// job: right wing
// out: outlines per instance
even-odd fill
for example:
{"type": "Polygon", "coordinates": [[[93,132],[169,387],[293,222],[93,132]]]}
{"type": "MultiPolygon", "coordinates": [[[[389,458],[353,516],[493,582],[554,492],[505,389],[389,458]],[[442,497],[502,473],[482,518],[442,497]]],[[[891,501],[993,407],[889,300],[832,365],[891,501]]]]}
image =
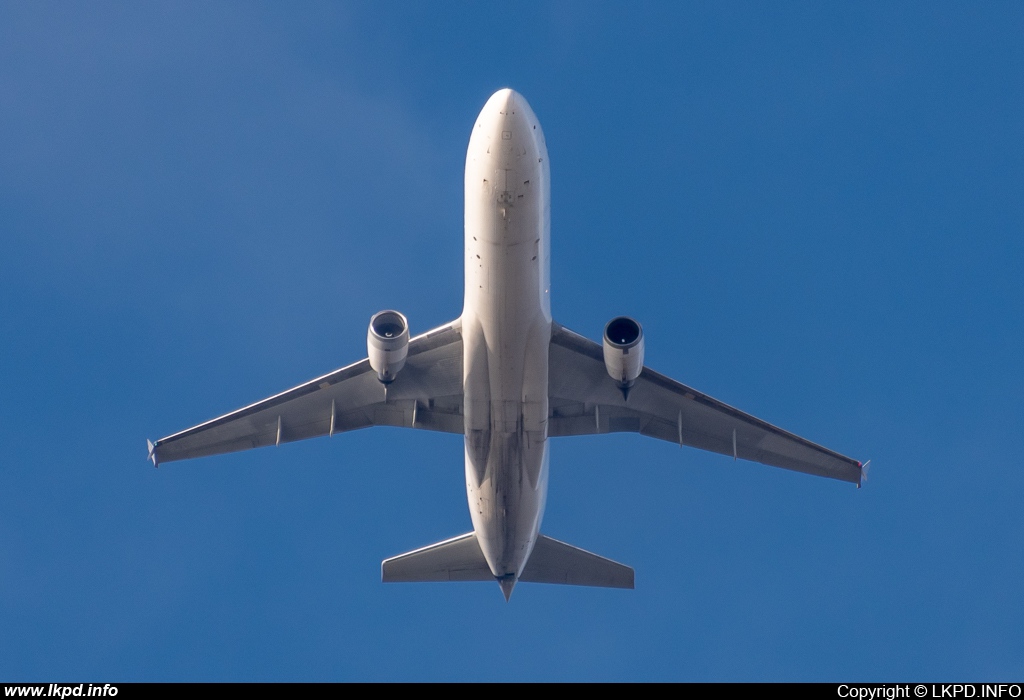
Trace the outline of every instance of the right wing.
{"type": "Polygon", "coordinates": [[[796,471],[861,484],[864,472],[861,462],[828,449],[741,411],[644,366],[626,400],[606,371],[602,346],[574,332],[554,324],[549,354],[549,437],[616,432],[633,432],[683,445],[796,471]]]}
{"type": "Polygon", "coordinates": [[[463,434],[463,389],[461,320],[457,320],[411,339],[405,366],[386,390],[365,359],[248,406],[150,444],[150,458],[154,464],[238,451],[379,425],[407,427],[463,434]]]}

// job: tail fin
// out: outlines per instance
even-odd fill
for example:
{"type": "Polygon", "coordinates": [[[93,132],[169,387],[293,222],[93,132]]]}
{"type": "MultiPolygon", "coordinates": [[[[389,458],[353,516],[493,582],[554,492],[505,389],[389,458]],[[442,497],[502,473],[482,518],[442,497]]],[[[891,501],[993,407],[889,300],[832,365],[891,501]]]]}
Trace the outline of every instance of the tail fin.
{"type": "Polygon", "coordinates": [[[475,534],[473,532],[463,535],[384,560],[382,564],[382,582],[479,581],[493,581],[494,577],[485,559],[475,534]]]}
{"type": "Polygon", "coordinates": [[[634,589],[634,570],[629,567],[540,534],[531,555],[519,579],[524,582],[559,584],[634,589]]]}

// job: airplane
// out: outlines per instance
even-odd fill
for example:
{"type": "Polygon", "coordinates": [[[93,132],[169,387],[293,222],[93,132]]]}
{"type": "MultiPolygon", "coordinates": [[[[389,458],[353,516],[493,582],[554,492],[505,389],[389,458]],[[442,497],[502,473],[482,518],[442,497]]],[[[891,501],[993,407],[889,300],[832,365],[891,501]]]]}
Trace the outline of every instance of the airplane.
{"type": "Polygon", "coordinates": [[[407,317],[395,310],[380,311],[369,320],[366,358],[281,393],[147,445],[154,465],[386,425],[464,435],[466,486],[473,531],[382,561],[383,582],[497,581],[507,602],[518,581],[634,589],[634,569],[541,534],[548,487],[550,438],[627,431],[720,454],[862,485],[866,465],[767,423],[644,366],[645,337],[640,323],[626,316],[611,319],[599,344],[552,321],[550,295],[550,171],[546,144],[538,119],[522,94],[503,88],[488,98],[472,129],[465,167],[465,298],[460,318],[410,339],[407,317]]]}

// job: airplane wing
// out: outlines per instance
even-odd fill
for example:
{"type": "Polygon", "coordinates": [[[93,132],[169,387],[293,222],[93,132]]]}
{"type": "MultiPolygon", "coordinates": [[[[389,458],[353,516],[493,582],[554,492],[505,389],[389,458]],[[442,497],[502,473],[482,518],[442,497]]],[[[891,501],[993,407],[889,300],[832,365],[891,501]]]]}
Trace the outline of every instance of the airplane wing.
{"type": "Polygon", "coordinates": [[[272,445],[378,425],[408,427],[463,434],[463,389],[461,320],[457,320],[409,340],[406,364],[386,390],[365,359],[248,406],[162,439],[150,445],[150,458],[155,464],[272,445]]]}
{"type": "Polygon", "coordinates": [[[601,345],[553,323],[549,360],[549,397],[550,413],[548,431],[550,437],[617,432],[635,432],[667,441],[787,469],[860,484],[864,472],[860,462],[827,449],[745,413],[645,367],[637,379],[626,400],[606,372],[601,345]]]}

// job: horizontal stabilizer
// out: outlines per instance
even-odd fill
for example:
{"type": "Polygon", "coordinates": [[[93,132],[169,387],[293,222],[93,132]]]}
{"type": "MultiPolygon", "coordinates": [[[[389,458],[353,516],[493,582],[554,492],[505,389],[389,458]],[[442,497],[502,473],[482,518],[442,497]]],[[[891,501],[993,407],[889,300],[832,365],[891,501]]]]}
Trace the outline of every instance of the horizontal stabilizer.
{"type": "Polygon", "coordinates": [[[634,570],[629,567],[543,535],[539,535],[531,556],[518,580],[526,582],[634,589],[634,570]]]}
{"type": "Polygon", "coordinates": [[[382,562],[382,582],[481,581],[493,581],[494,577],[485,559],[474,532],[460,536],[387,559],[382,562]]]}

